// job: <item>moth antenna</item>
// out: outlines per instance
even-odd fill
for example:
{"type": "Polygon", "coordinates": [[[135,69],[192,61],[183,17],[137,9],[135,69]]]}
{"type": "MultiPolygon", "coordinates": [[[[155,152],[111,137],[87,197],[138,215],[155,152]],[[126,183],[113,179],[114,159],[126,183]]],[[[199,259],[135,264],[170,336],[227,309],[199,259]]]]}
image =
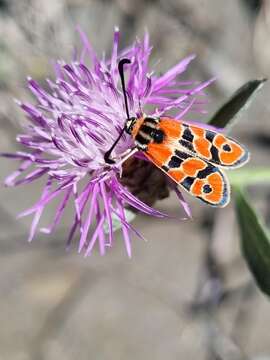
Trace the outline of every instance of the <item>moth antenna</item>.
{"type": "Polygon", "coordinates": [[[130,64],[131,62],[131,60],[126,58],[119,60],[118,68],[121,81],[121,84],[123,92],[124,97],[125,107],[126,111],[127,119],[130,119],[129,108],[128,109],[127,93],[125,85],[124,72],[124,65],[126,64],[130,64]]]}
{"type": "MultiPolygon", "coordinates": [[[[123,89],[124,100],[127,119],[128,121],[130,118],[129,110],[128,105],[127,94],[125,85],[124,72],[124,66],[125,64],[129,64],[131,63],[130,59],[124,58],[119,61],[118,65],[118,69],[121,81],[122,91],[123,89]]],[[[104,154],[104,158],[105,162],[111,164],[115,163],[115,161],[110,158],[110,155],[122,136],[125,130],[125,126],[124,126],[119,135],[109,150],[104,154]]]]}

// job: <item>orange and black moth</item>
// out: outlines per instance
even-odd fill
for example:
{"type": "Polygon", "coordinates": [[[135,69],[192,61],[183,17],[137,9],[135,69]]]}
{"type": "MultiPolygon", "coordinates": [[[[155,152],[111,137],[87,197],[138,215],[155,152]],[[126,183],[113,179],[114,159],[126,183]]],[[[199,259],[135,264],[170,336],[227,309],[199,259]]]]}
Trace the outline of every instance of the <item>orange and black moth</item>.
{"type": "Polygon", "coordinates": [[[234,140],[220,133],[166,117],[151,117],[145,116],[138,119],[134,118],[129,119],[126,123],[126,131],[133,137],[136,147],[140,150],[144,152],[145,156],[177,183],[192,195],[197,197],[207,203],[214,206],[225,206],[229,202],[230,196],[230,187],[227,179],[221,168],[226,168],[231,169],[241,166],[249,160],[249,153],[244,147],[234,140]]]}
{"type": "Polygon", "coordinates": [[[123,63],[130,63],[126,58],[119,62],[119,72],[121,77],[125,100],[127,119],[124,127],[118,138],[109,151],[106,152],[104,158],[108,163],[112,162],[109,158],[112,150],[124,131],[131,135],[134,141],[135,146],[135,150],[142,151],[149,160],[164,172],[174,181],[189,193],[210,205],[215,206],[223,207],[227,205],[230,199],[230,184],[222,169],[233,169],[244,165],[249,159],[249,153],[245,147],[233,139],[219,132],[171,118],[167,117],[154,117],[144,115],[138,118],[129,116],[123,76],[123,63]]]}

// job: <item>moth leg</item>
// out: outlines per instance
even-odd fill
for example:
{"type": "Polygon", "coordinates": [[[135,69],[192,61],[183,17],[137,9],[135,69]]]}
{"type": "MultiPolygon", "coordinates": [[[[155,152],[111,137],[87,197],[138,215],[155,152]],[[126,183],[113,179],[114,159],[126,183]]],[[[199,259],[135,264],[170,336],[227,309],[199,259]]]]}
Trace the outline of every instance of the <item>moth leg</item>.
{"type": "Polygon", "coordinates": [[[126,157],[126,156],[130,154],[130,152],[134,150],[135,149],[137,148],[135,147],[130,148],[132,149],[128,149],[120,155],[120,159],[122,159],[126,157]]]}
{"type": "Polygon", "coordinates": [[[120,159],[119,162],[116,163],[116,166],[119,166],[123,164],[126,160],[140,150],[136,147],[134,147],[132,148],[127,151],[126,151],[122,154],[120,159]]]}
{"type": "Polygon", "coordinates": [[[119,161],[114,164],[114,166],[119,168],[120,172],[120,178],[122,175],[122,170],[121,166],[126,160],[140,150],[136,147],[133,148],[129,149],[127,153],[127,151],[124,152],[122,156],[119,160],[119,161]]]}

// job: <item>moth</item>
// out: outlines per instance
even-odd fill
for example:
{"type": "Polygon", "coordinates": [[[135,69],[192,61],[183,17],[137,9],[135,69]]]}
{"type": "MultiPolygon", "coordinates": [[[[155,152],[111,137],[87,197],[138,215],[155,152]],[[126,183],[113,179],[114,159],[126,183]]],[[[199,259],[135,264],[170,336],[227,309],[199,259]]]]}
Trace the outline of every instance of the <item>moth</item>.
{"type": "Polygon", "coordinates": [[[125,131],[133,137],[135,146],[129,151],[127,158],[137,151],[142,151],[147,158],[190,194],[210,205],[218,207],[224,207],[230,202],[230,185],[223,169],[234,169],[242,166],[248,162],[250,156],[248,151],[245,147],[235,140],[221,133],[171,118],[167,117],[155,117],[144,115],[139,118],[129,116],[127,97],[125,87],[123,66],[127,63],[131,63],[129,59],[122,59],[119,63],[119,72],[122,84],[127,117],[124,127],[116,140],[110,149],[105,153],[104,158],[106,162],[110,164],[115,162],[110,157],[112,151],[125,131]]]}

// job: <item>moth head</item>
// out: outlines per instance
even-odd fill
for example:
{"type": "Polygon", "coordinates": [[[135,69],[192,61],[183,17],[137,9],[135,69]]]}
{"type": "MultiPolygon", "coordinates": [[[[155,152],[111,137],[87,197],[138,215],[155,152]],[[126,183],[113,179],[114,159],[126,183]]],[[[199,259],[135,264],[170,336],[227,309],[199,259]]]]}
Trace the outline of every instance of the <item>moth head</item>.
{"type": "Polygon", "coordinates": [[[137,120],[135,117],[130,117],[132,118],[127,119],[125,125],[125,131],[129,134],[131,134],[134,126],[137,120]]]}

